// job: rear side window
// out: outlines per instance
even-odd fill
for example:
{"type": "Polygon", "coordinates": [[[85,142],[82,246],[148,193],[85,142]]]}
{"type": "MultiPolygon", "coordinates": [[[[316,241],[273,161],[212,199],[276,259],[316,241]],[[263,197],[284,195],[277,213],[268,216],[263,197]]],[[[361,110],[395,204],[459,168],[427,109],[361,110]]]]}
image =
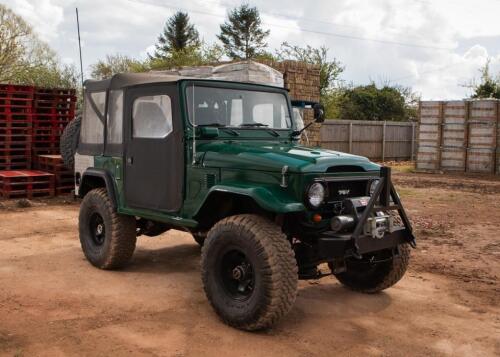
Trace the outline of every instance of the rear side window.
{"type": "Polygon", "coordinates": [[[163,138],[172,132],[172,109],[170,96],[165,95],[157,95],[153,96],[145,96],[136,98],[133,104],[132,127],[132,134],[133,138],[163,138]]]}
{"type": "Polygon", "coordinates": [[[104,141],[104,116],[106,100],[106,91],[96,92],[89,93],[85,99],[85,101],[81,131],[80,141],[84,144],[98,144],[103,145],[104,141]]]}
{"type": "Polygon", "coordinates": [[[122,144],[123,138],[123,90],[113,90],[109,92],[108,111],[107,141],[108,144],[122,144]]]}

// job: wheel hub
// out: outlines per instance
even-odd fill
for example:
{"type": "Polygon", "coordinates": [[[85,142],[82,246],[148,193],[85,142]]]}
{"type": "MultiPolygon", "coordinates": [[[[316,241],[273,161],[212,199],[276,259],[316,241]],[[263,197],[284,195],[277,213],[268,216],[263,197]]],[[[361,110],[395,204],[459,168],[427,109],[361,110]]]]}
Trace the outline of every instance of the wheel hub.
{"type": "Polygon", "coordinates": [[[231,297],[237,300],[246,300],[252,295],[255,282],[252,266],[243,253],[239,251],[234,250],[224,254],[220,262],[222,283],[225,290],[231,297]]]}
{"type": "Polygon", "coordinates": [[[89,222],[89,230],[94,244],[99,246],[103,244],[105,240],[105,228],[104,221],[102,217],[99,213],[95,212],[91,215],[89,222]]]}
{"type": "Polygon", "coordinates": [[[245,266],[241,265],[235,267],[232,272],[233,279],[240,281],[245,279],[246,274],[246,270],[245,266]]]}

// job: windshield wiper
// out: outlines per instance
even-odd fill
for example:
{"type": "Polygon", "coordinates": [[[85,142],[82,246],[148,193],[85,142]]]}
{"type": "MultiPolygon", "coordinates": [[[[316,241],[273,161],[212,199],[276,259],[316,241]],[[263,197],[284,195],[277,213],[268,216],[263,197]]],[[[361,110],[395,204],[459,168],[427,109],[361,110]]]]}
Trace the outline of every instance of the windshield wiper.
{"type": "Polygon", "coordinates": [[[243,123],[245,124],[241,124],[240,127],[268,127],[269,125],[261,123],[243,123]]]}
{"type": "Polygon", "coordinates": [[[228,128],[224,125],[220,123],[211,123],[207,124],[204,124],[196,125],[202,127],[211,126],[219,128],[222,130],[231,134],[234,136],[240,136],[240,133],[232,129],[228,128]]]}
{"type": "Polygon", "coordinates": [[[269,129],[267,124],[259,123],[244,123],[246,124],[241,124],[240,127],[265,127],[265,128],[267,131],[268,132],[275,137],[279,137],[280,135],[278,132],[271,128],[270,127],[269,129]]]}
{"type": "Polygon", "coordinates": [[[196,126],[204,127],[205,126],[223,127],[224,127],[226,126],[220,123],[214,122],[215,123],[201,124],[197,124],[196,126]]]}

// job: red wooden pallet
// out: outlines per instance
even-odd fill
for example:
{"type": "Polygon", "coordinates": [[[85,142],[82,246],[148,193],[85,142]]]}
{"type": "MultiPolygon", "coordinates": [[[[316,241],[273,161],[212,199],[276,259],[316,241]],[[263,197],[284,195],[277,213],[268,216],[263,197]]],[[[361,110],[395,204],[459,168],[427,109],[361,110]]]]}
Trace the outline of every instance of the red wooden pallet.
{"type": "Polygon", "coordinates": [[[22,197],[29,198],[44,196],[54,196],[55,192],[55,179],[54,175],[42,171],[30,170],[10,170],[6,171],[0,171],[0,196],[4,198],[18,198],[22,197]]]}
{"type": "Polygon", "coordinates": [[[31,122],[33,117],[32,113],[0,113],[0,123],[17,122],[31,122]]]}
{"type": "Polygon", "coordinates": [[[44,148],[34,147],[33,146],[32,151],[33,155],[56,155],[60,154],[60,152],[59,147],[44,148]]]}
{"type": "Polygon", "coordinates": [[[32,107],[30,106],[26,106],[6,105],[1,105],[0,103],[0,114],[32,114],[32,107]]]}
{"type": "Polygon", "coordinates": [[[73,89],[53,88],[52,88],[36,88],[35,92],[37,96],[38,95],[75,95],[77,90],[73,89]]]}
{"type": "Polygon", "coordinates": [[[3,136],[9,136],[26,135],[30,136],[32,134],[32,130],[30,126],[14,126],[8,125],[10,126],[4,126],[0,125],[0,137],[3,136]]]}

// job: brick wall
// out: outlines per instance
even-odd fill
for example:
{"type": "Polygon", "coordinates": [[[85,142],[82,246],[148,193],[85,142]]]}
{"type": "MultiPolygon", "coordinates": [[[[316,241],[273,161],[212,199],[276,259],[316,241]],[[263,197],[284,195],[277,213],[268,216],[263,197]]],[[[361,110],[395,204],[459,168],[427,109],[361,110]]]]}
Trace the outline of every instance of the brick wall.
{"type": "MultiPolygon", "coordinates": [[[[261,62],[283,73],[284,79],[284,85],[290,92],[291,99],[300,99],[320,102],[320,68],[316,65],[311,65],[303,62],[293,61],[273,62],[275,61],[263,61],[261,62]]],[[[309,146],[320,146],[321,142],[320,137],[320,130],[321,124],[313,124],[308,130],[309,146]]],[[[313,114],[312,110],[305,110],[305,116],[304,121],[306,125],[313,120],[313,114]]]]}

